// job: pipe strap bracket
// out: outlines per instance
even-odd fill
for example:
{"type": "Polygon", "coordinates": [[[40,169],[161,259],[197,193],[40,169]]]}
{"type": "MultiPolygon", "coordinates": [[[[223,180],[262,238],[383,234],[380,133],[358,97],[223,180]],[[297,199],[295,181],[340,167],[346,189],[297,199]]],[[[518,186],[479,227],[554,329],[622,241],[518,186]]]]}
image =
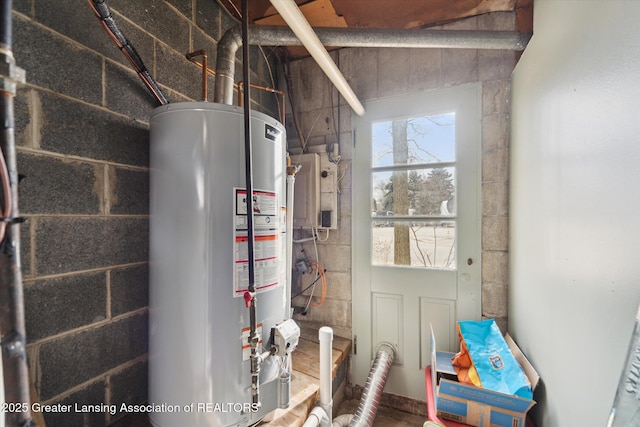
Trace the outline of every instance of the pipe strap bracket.
{"type": "Polygon", "coordinates": [[[17,90],[17,86],[26,82],[26,71],[15,64],[15,60],[12,53],[6,50],[2,50],[0,53],[0,91],[8,92],[15,96],[17,90]]]}
{"type": "Polygon", "coordinates": [[[0,217],[0,222],[2,222],[10,224],[19,223],[23,223],[27,221],[27,218],[25,217],[0,217]]]}
{"type": "Polygon", "coordinates": [[[26,352],[25,337],[21,335],[15,331],[11,331],[0,343],[3,353],[7,355],[10,358],[17,358],[24,359],[26,356],[26,352]]]}

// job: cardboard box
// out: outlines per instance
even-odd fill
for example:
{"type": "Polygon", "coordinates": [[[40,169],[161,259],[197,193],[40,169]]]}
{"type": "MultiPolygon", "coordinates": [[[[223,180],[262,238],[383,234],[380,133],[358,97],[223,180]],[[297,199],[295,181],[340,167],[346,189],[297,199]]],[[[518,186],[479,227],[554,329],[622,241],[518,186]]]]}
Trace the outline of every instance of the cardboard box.
{"type": "MultiPolygon", "coordinates": [[[[449,419],[478,427],[525,427],[526,413],[537,403],[533,400],[484,389],[458,382],[456,372],[451,362],[454,353],[437,351],[433,329],[431,329],[431,371],[432,387],[434,392],[437,415],[444,419],[449,419]]],[[[510,348],[512,353],[523,369],[530,382],[533,390],[537,385],[540,377],[510,336],[506,334],[505,339],[510,348]]]]}

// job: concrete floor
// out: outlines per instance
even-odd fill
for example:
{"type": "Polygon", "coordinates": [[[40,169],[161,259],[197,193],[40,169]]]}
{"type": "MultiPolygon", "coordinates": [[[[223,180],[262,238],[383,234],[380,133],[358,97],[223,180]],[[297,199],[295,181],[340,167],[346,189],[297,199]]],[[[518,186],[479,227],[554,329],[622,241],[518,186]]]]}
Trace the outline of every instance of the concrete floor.
{"type": "MultiPolygon", "coordinates": [[[[317,398],[317,392],[319,385],[319,352],[317,340],[317,330],[307,330],[303,328],[297,350],[294,354],[293,364],[294,372],[292,384],[292,406],[282,418],[277,417],[272,421],[263,423],[260,427],[283,427],[300,426],[304,423],[304,419],[299,419],[296,414],[306,414],[314,405],[317,398]]],[[[389,406],[379,405],[373,427],[406,427],[411,426],[422,427],[427,418],[425,404],[415,401],[413,405],[403,399],[402,402],[394,401],[393,396],[383,394],[381,402],[389,406]],[[425,413],[421,416],[399,410],[390,407],[399,407],[418,413],[425,413]]],[[[356,390],[350,389],[348,394],[343,390],[342,396],[346,395],[350,397],[341,404],[335,415],[352,414],[356,412],[363,387],[356,387],[356,390]]],[[[111,427],[152,427],[146,414],[131,414],[111,425],[111,427]]],[[[333,345],[333,356],[335,366],[343,362],[350,350],[350,341],[334,336],[333,345]]]]}
{"type": "MultiPolygon", "coordinates": [[[[422,427],[426,419],[420,416],[387,407],[380,406],[376,414],[376,418],[372,427],[422,427]]],[[[149,421],[145,414],[137,414],[121,419],[110,427],[152,427],[149,421]]],[[[359,401],[354,399],[343,402],[338,411],[338,415],[356,412],[359,401]]]]}
{"type": "MultiPolygon", "coordinates": [[[[422,427],[424,423],[427,419],[417,415],[391,408],[382,406],[379,405],[373,427],[407,427],[411,426],[416,427],[422,427]]],[[[355,412],[360,401],[354,399],[343,402],[338,411],[338,415],[351,413],[355,412]]]]}

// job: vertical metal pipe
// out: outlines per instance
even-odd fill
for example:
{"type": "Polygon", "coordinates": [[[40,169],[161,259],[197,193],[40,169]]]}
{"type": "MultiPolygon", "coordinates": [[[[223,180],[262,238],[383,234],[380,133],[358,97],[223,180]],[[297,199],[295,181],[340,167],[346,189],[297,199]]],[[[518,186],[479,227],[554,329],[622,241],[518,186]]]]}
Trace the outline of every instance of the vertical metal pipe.
{"type": "Polygon", "coordinates": [[[242,35],[243,43],[243,80],[245,83],[244,92],[244,131],[245,153],[245,172],[247,196],[247,204],[248,238],[249,242],[248,249],[249,271],[249,292],[255,292],[254,249],[253,245],[254,231],[253,225],[254,221],[253,208],[253,173],[252,156],[250,94],[249,49],[248,41],[247,2],[249,0],[242,0],[243,10],[242,35]]]}
{"type": "Polygon", "coordinates": [[[0,4],[0,45],[10,49],[12,48],[12,24],[11,19],[12,1],[3,0],[0,4]]]}
{"type": "Polygon", "coordinates": [[[187,59],[191,60],[194,63],[193,58],[197,56],[202,56],[202,101],[207,101],[208,95],[208,56],[206,51],[204,49],[188,53],[185,55],[187,59]]]}
{"type": "Polygon", "coordinates": [[[251,133],[250,84],[248,29],[248,0],[242,0],[242,12],[243,16],[242,23],[243,67],[243,79],[245,83],[244,94],[244,128],[245,150],[245,171],[247,196],[246,200],[247,206],[247,234],[248,256],[248,273],[249,281],[248,285],[250,317],[250,349],[251,383],[252,403],[259,405],[259,376],[261,360],[258,347],[259,337],[257,331],[255,277],[254,230],[253,199],[253,178],[251,133]]]}
{"type": "MultiPolygon", "coordinates": [[[[0,246],[0,325],[5,393],[5,399],[7,403],[29,404],[28,371],[26,357],[26,339],[22,279],[20,265],[20,224],[12,223],[7,227],[4,239],[0,246]]],[[[12,217],[16,217],[18,213],[17,198],[17,179],[16,156],[14,138],[14,124],[13,95],[3,90],[0,94],[0,115],[3,119],[2,137],[0,145],[6,161],[10,179],[13,202],[12,217]]],[[[6,426],[21,426],[31,418],[28,408],[26,412],[6,412],[6,426]]]]}
{"type": "Polygon", "coordinates": [[[20,225],[17,218],[19,214],[18,205],[18,180],[14,131],[14,100],[17,84],[24,82],[24,70],[16,67],[12,49],[12,29],[11,22],[12,0],[1,0],[0,5],[0,78],[3,82],[0,86],[0,114],[3,126],[0,136],[0,146],[7,166],[12,202],[12,209],[8,218],[1,218],[8,224],[4,238],[0,243],[0,325],[5,402],[17,404],[20,410],[5,412],[6,425],[10,427],[31,425],[28,370],[26,356],[26,341],[23,293],[20,259],[20,225]]]}

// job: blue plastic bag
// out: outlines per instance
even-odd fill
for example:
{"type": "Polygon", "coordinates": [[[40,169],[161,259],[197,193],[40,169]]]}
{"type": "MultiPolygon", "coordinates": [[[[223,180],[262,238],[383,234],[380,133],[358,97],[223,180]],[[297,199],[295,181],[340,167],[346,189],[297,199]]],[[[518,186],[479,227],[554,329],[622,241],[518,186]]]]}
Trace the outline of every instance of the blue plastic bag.
{"type": "Polygon", "coordinates": [[[461,350],[452,360],[460,381],[471,383],[479,387],[507,394],[520,396],[532,400],[532,389],[529,381],[521,367],[511,352],[498,327],[493,319],[481,321],[458,321],[458,329],[461,345],[461,350]]]}

